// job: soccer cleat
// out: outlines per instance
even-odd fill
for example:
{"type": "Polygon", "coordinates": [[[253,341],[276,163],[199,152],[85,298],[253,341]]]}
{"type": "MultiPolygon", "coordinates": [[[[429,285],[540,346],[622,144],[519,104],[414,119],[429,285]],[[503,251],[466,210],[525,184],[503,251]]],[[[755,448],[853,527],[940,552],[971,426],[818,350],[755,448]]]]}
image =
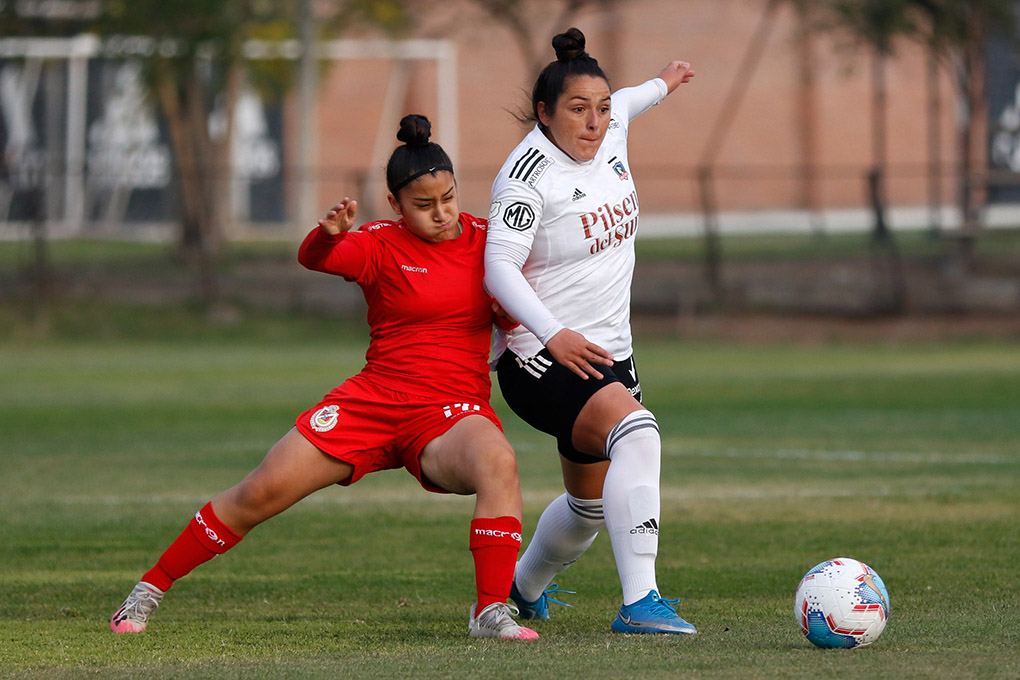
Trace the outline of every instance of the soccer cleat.
{"type": "Polygon", "coordinates": [[[164,595],[163,591],[143,581],[138,583],[111,619],[110,626],[112,631],[118,633],[142,633],[146,628],[149,617],[158,606],[164,595]]]}
{"type": "Polygon", "coordinates": [[[611,626],[612,631],[623,633],[656,634],[695,634],[698,630],[679,616],[673,606],[678,603],[679,599],[664,599],[654,589],[642,599],[630,605],[623,605],[611,626]]]}
{"type": "Polygon", "coordinates": [[[539,638],[538,633],[531,629],[521,626],[511,618],[511,614],[515,615],[519,613],[517,608],[505,602],[495,602],[485,607],[476,617],[475,615],[477,604],[471,605],[468,628],[469,636],[481,638],[495,638],[517,640],[535,640],[539,638]]]}
{"type": "Polygon", "coordinates": [[[574,606],[556,599],[551,596],[560,592],[564,593],[575,594],[575,591],[560,590],[557,583],[550,584],[535,601],[525,600],[518,590],[514,581],[511,588],[510,597],[520,610],[520,618],[527,620],[539,619],[544,620],[549,618],[549,602],[568,607],[574,606]]]}

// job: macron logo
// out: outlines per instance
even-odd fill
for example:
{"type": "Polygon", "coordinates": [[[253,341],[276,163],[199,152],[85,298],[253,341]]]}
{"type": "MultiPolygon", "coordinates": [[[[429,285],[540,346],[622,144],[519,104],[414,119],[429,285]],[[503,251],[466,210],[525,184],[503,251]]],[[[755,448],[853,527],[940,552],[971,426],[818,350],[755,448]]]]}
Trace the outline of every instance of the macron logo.
{"type": "Polygon", "coordinates": [[[209,540],[215,544],[221,546],[226,546],[225,542],[219,538],[217,533],[207,525],[199,510],[195,515],[195,521],[204,528],[205,533],[209,540]]]}
{"type": "Polygon", "coordinates": [[[428,269],[424,267],[419,267],[410,265],[402,264],[401,269],[408,272],[417,273],[428,274],[428,269]]]}
{"type": "Polygon", "coordinates": [[[474,532],[477,535],[500,538],[504,538],[508,537],[518,542],[522,541],[522,535],[518,532],[514,532],[495,530],[475,529],[474,532]]]}

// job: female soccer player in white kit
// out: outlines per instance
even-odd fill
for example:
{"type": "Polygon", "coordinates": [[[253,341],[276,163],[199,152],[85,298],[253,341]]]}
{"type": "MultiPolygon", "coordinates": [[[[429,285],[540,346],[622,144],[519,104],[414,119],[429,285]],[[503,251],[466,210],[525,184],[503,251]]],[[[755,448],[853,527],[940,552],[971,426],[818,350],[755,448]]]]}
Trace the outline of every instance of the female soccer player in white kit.
{"type": "Polygon", "coordinates": [[[677,615],[674,601],[659,597],[655,571],[659,518],[660,436],[654,415],[641,405],[630,330],[630,295],[639,206],[628,158],[627,137],[630,122],[695,75],[688,63],[673,61],[649,82],[610,94],[609,81],[595,59],[586,54],[584,34],[574,28],[552,39],[557,58],[540,75],[532,92],[533,117],[538,123],[510,155],[494,181],[485,258],[485,284],[492,295],[521,325],[494,338],[494,354],[501,390],[510,407],[529,424],[557,438],[566,492],[546,507],[527,550],[518,563],[511,595],[524,618],[547,618],[553,578],[585,552],[603,526],[607,527],[623,590],[623,605],[611,628],[626,633],[696,633],[696,628],[677,615]]]}

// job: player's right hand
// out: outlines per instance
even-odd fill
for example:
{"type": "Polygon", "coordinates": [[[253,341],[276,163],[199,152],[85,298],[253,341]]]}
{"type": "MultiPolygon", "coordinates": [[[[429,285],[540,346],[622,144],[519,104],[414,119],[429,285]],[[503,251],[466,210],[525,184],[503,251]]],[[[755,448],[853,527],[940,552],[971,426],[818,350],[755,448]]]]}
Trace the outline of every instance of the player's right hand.
{"type": "Polygon", "coordinates": [[[614,362],[610,353],[596,344],[590,342],[581,334],[566,328],[556,333],[547,343],[546,347],[555,360],[572,371],[586,381],[590,376],[601,380],[604,376],[591,364],[598,364],[612,366],[614,362]]]}
{"type": "Polygon", "coordinates": [[[345,196],[340,203],[332,207],[326,215],[326,217],[318,221],[319,227],[329,234],[334,236],[348,231],[354,226],[357,209],[357,202],[345,196]]]}

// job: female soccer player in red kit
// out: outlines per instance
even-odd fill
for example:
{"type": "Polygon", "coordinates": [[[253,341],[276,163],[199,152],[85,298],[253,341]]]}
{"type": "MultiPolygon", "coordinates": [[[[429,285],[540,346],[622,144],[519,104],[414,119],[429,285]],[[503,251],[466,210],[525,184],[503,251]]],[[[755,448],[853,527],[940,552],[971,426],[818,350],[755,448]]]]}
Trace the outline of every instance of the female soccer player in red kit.
{"type": "Polygon", "coordinates": [[[469,636],[529,640],[539,636],[510,618],[517,610],[507,602],[521,540],[521,498],[515,455],[489,402],[488,354],[494,307],[482,284],[486,221],[460,212],[451,160],[438,144],[429,142],[430,124],[424,116],[410,115],[401,120],[400,141],[387,166],[388,201],[400,220],[372,222],[353,232],[357,203],[345,197],[307,236],[299,249],[299,261],[307,268],[340,276],[361,286],[367,302],[371,338],[365,367],[297,418],[295,427],[273,446],[260,465],[237,484],[200,509],[182,533],[138,583],[110,622],[113,632],[144,632],[149,618],[175,580],[236,545],[249,530],[317,490],[335,484],[350,485],[371,471],[404,467],[429,491],[477,495],[468,543],[475,562],[477,601],[469,610],[469,636]]]}

